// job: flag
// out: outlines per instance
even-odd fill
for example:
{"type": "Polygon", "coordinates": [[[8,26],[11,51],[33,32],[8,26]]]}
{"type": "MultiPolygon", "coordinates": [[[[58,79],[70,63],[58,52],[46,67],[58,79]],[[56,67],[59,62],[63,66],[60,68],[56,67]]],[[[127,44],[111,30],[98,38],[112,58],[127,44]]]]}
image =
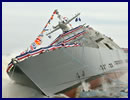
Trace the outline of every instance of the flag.
{"type": "Polygon", "coordinates": [[[45,29],[48,25],[48,23],[47,23],[44,28],[45,29]]]}
{"type": "Polygon", "coordinates": [[[48,31],[50,29],[45,29],[43,30],[48,31]]]}
{"type": "Polygon", "coordinates": [[[33,41],[32,45],[34,49],[36,49],[36,45],[33,41]]]}
{"type": "Polygon", "coordinates": [[[76,18],[75,21],[76,23],[78,20],[78,18],[76,18]]]}
{"type": "Polygon", "coordinates": [[[41,34],[45,32],[45,29],[43,29],[41,33],[41,34]]]}
{"type": "Polygon", "coordinates": [[[34,49],[36,49],[36,44],[37,43],[33,42],[30,47],[30,48],[33,52],[34,49]]]}
{"type": "Polygon", "coordinates": [[[55,14],[56,14],[56,10],[52,13],[55,14]]]}
{"type": "Polygon", "coordinates": [[[48,24],[50,24],[50,20],[51,21],[49,18],[48,24]]]}
{"type": "Polygon", "coordinates": [[[38,38],[36,38],[35,42],[38,46],[39,45],[41,44],[41,38],[39,36],[38,38]]]}
{"type": "Polygon", "coordinates": [[[79,20],[80,21],[81,21],[80,17],[79,20]]]}
{"type": "Polygon", "coordinates": [[[40,35],[39,33],[39,37],[43,37],[43,36],[42,32],[40,35]]]}
{"type": "Polygon", "coordinates": [[[30,47],[31,52],[32,51],[34,50],[34,49],[32,45],[30,47]]]}
{"type": "Polygon", "coordinates": [[[52,20],[54,15],[52,15],[50,19],[52,20]]]}

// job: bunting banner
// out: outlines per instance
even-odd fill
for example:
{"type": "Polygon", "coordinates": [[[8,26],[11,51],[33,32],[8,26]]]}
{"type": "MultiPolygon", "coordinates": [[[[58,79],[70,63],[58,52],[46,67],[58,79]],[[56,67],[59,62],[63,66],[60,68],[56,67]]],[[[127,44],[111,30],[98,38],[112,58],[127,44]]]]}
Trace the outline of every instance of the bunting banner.
{"type": "MultiPolygon", "coordinates": [[[[54,16],[55,15],[57,11],[55,10],[50,18],[46,24],[41,32],[35,40],[30,46],[30,50],[32,50],[32,51],[36,49],[38,45],[41,45],[42,41],[43,33],[49,30],[48,28],[47,30],[48,25],[52,22],[50,21],[53,20],[54,16]]],[[[51,38],[51,37],[50,36],[50,38],[51,38]]]]}
{"type": "Polygon", "coordinates": [[[26,53],[16,57],[18,61],[29,57],[30,55],[27,51],[26,53]]]}
{"type": "Polygon", "coordinates": [[[53,21],[54,15],[55,15],[57,10],[55,10],[52,15],[43,29],[41,33],[43,34],[46,30],[46,28],[48,25],[48,23],[49,25],[52,19],[53,21]]]}
{"type": "MultiPolygon", "coordinates": [[[[62,45],[64,44],[52,45],[51,45],[47,47],[43,47],[35,50],[33,51],[29,51],[25,53],[15,57],[18,61],[20,61],[27,58],[31,56],[36,56],[34,55],[40,54],[47,51],[52,51],[59,48],[66,47],[76,47],[81,45],[76,43],[70,43],[72,44],[68,43],[66,44],[62,45]]],[[[9,65],[10,65],[10,64],[9,63],[9,65]]],[[[11,64],[11,66],[12,66],[12,65],[11,64]]]]}
{"type": "Polygon", "coordinates": [[[41,45],[42,42],[41,37],[42,36],[38,36],[35,41],[35,42],[37,45],[41,45]]]}
{"type": "Polygon", "coordinates": [[[57,42],[63,37],[69,34],[71,34],[71,33],[76,31],[82,28],[84,26],[79,25],[81,26],[79,26],[75,28],[70,30],[70,31],[63,34],[61,34],[54,40],[55,41],[50,44],[52,45],[57,42]]]}
{"type": "MultiPolygon", "coordinates": [[[[15,58],[18,62],[23,60],[26,59],[31,56],[35,56],[44,52],[48,51],[52,51],[56,49],[66,47],[64,48],[69,47],[76,47],[81,45],[78,43],[65,43],[67,44],[62,45],[64,44],[55,45],[46,47],[43,47],[33,51],[29,51],[25,53],[15,57],[15,58]]],[[[8,67],[6,71],[6,72],[10,72],[10,71],[13,67],[14,66],[12,60],[8,65],[8,67]]]]}
{"type": "Polygon", "coordinates": [[[10,72],[10,71],[13,66],[12,61],[8,64],[8,67],[6,71],[6,72],[10,72]]]}
{"type": "Polygon", "coordinates": [[[63,41],[62,41],[57,44],[63,44],[71,41],[72,40],[73,40],[78,37],[87,33],[86,31],[83,31],[79,33],[68,38],[63,41]]]}

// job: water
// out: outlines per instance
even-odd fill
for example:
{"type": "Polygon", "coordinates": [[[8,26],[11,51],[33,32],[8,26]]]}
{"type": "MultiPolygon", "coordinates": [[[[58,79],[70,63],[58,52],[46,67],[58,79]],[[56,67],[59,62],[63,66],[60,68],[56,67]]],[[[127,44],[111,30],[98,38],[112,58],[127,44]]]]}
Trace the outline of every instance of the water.
{"type": "MultiPolygon", "coordinates": [[[[44,96],[39,92],[32,88],[28,87],[18,84],[14,83],[8,76],[6,72],[6,70],[7,66],[10,61],[11,58],[16,56],[14,55],[16,54],[11,54],[13,55],[6,56],[2,56],[2,97],[5,98],[49,98],[45,96],[44,96]]],[[[95,90],[90,90],[89,88],[89,84],[82,83],[83,87],[85,87],[85,91],[83,93],[82,89],[80,92],[79,90],[79,95],[77,92],[77,98],[99,98],[103,97],[107,98],[111,97],[112,98],[127,98],[128,96],[128,73],[127,73],[121,77],[116,83],[116,81],[111,84],[112,85],[105,83],[105,85],[104,83],[102,87],[95,90]]],[[[66,97],[62,94],[57,95],[59,96],[53,96],[50,98],[58,98],[63,97],[61,98],[66,97]]]]}
{"type": "Polygon", "coordinates": [[[128,73],[127,73],[124,75],[119,79],[115,81],[114,81],[110,84],[111,83],[106,83],[104,82],[102,86],[103,87],[96,88],[96,90],[93,90],[89,89],[86,91],[84,91],[80,92],[80,96],[78,97],[83,98],[128,98],[128,82],[127,84],[128,80],[126,78],[128,77],[128,73]],[[122,78],[124,79],[126,80],[122,80],[122,78]]]}

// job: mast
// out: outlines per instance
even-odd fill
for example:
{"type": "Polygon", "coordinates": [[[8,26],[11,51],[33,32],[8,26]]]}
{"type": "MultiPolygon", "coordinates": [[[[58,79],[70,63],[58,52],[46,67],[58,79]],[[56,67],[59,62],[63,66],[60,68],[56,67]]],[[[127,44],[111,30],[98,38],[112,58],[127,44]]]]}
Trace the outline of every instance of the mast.
{"type": "Polygon", "coordinates": [[[68,24],[78,16],[81,14],[79,13],[77,14],[73,17],[65,22],[61,17],[62,17],[59,13],[57,9],[54,11],[56,11],[57,17],[60,21],[59,21],[58,25],[57,25],[53,27],[55,29],[53,30],[47,34],[45,35],[50,35],[51,34],[59,29],[60,29],[64,32],[71,30],[70,29],[68,26],[68,24]]]}

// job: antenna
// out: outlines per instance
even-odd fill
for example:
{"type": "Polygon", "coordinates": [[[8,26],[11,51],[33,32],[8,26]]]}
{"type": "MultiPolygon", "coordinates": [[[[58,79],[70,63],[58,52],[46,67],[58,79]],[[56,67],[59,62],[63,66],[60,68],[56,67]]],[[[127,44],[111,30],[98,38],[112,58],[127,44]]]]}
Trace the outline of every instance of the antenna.
{"type": "Polygon", "coordinates": [[[66,25],[68,24],[74,19],[81,14],[79,13],[77,14],[66,22],[63,21],[65,20],[62,20],[61,16],[58,11],[56,8],[55,12],[56,10],[57,17],[58,17],[60,21],[59,24],[53,27],[55,29],[50,32],[46,34],[47,36],[51,34],[59,29],[62,29],[63,32],[70,30],[70,28],[66,25]]]}

